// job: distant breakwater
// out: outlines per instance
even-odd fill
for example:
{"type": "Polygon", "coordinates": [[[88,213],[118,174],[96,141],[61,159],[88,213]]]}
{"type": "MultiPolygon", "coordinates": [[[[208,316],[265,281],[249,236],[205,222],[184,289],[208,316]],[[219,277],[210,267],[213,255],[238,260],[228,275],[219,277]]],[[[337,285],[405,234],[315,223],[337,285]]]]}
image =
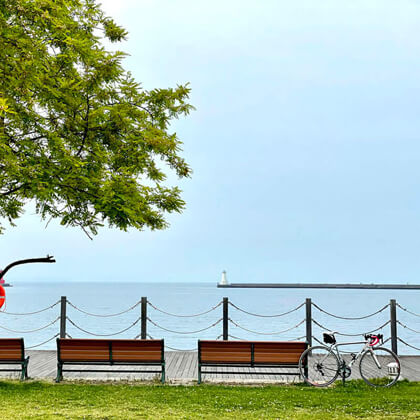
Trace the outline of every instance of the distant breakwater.
{"type": "Polygon", "coordinates": [[[239,283],[223,284],[219,283],[216,287],[223,288],[284,288],[291,289],[289,288],[300,289],[373,289],[396,290],[420,290],[420,284],[416,284],[412,285],[408,284],[360,284],[349,283],[345,284],[339,283],[312,283],[314,284],[306,283],[239,283]]]}

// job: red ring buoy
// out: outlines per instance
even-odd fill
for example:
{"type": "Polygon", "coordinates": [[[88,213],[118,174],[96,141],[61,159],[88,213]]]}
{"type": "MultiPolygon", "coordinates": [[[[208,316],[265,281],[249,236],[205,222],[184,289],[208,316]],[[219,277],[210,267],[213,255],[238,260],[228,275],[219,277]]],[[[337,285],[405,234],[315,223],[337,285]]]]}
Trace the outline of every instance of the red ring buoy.
{"type": "Polygon", "coordinates": [[[6,295],[4,287],[0,286],[0,309],[3,306],[6,300],[6,295]]]}

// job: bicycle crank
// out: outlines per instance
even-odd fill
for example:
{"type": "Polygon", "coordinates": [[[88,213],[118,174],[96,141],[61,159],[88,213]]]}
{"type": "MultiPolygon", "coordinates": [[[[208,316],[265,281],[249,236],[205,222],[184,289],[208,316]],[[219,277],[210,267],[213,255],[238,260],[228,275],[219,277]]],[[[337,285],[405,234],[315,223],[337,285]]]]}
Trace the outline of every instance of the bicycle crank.
{"type": "Polygon", "coordinates": [[[340,366],[339,375],[344,379],[345,379],[351,376],[351,368],[347,366],[342,366],[341,368],[340,366]]]}

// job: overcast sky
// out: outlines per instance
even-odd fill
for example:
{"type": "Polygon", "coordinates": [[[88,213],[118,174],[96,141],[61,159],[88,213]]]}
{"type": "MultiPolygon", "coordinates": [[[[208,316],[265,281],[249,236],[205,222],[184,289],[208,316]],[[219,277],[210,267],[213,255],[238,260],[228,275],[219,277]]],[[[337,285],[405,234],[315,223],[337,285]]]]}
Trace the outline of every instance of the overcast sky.
{"type": "Polygon", "coordinates": [[[117,47],[130,54],[124,65],[146,89],[190,82],[192,89],[191,102],[198,110],[172,127],[184,143],[183,154],[194,170],[193,178],[180,183],[188,207],[183,214],[170,216],[170,229],[157,232],[119,231],[104,228],[92,242],[81,231],[52,224],[46,229],[30,207],[16,228],[9,228],[0,239],[2,266],[16,259],[43,256],[49,253],[56,257],[58,264],[20,267],[11,271],[7,280],[95,281],[216,282],[225,268],[229,281],[278,281],[419,282],[420,262],[420,53],[420,3],[415,1],[295,1],[107,0],[102,2],[104,9],[129,31],[129,39],[117,47]]]}

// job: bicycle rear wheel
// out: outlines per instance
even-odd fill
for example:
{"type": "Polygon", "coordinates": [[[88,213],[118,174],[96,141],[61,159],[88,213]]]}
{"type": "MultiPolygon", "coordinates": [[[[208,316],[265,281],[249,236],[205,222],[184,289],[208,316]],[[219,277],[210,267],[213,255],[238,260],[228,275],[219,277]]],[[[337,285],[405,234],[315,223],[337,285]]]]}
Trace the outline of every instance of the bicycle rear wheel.
{"type": "Polygon", "coordinates": [[[361,356],[359,367],[361,376],[365,382],[371,386],[378,387],[389,387],[396,383],[400,375],[401,365],[397,356],[389,349],[379,347],[377,348],[369,349],[361,356]]]}
{"type": "Polygon", "coordinates": [[[299,367],[300,373],[305,382],[313,386],[322,387],[326,387],[335,381],[339,373],[339,362],[337,356],[326,347],[322,346],[315,346],[305,350],[302,354],[299,361],[299,367]]]}

